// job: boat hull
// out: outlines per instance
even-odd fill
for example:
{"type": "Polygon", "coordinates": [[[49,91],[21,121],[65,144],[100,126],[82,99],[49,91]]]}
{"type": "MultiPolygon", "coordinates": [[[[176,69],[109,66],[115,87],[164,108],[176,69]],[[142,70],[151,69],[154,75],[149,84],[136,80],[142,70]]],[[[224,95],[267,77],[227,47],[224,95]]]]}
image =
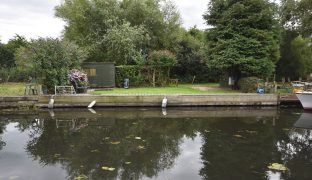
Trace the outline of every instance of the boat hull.
{"type": "Polygon", "coordinates": [[[301,93],[297,93],[296,95],[300,101],[302,105],[305,110],[312,110],[312,93],[303,92],[301,93]]]}

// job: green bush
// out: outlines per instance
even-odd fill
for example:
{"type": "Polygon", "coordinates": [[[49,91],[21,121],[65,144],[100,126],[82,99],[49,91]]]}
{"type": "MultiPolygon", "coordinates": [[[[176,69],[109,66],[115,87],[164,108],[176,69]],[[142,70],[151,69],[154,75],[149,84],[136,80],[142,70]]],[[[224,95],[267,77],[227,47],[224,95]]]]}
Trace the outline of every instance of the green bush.
{"type": "Polygon", "coordinates": [[[143,77],[145,77],[142,72],[143,72],[143,68],[141,66],[135,65],[126,65],[124,66],[116,66],[116,84],[118,87],[122,87],[123,85],[124,79],[128,78],[130,81],[131,86],[138,86],[142,85],[146,83],[146,79],[143,77]]]}
{"type": "Polygon", "coordinates": [[[23,53],[17,56],[18,67],[22,68],[28,71],[25,72],[35,72],[37,75],[37,82],[39,81],[46,86],[49,92],[54,92],[54,86],[59,85],[69,85],[68,70],[79,67],[80,62],[84,60],[86,56],[85,52],[79,49],[76,45],[69,42],[57,39],[47,38],[39,38],[39,39],[31,41],[26,48],[17,53],[23,53]],[[22,62],[29,62],[26,64],[20,63],[22,62]]]}
{"type": "Polygon", "coordinates": [[[1,68],[0,71],[0,82],[28,82],[30,78],[28,77],[36,78],[35,74],[32,72],[17,68],[13,67],[15,68],[1,68]]]}
{"type": "Polygon", "coordinates": [[[157,51],[152,51],[149,55],[147,63],[148,71],[148,75],[150,83],[155,87],[156,86],[162,86],[167,85],[168,80],[170,75],[170,70],[177,62],[176,57],[174,54],[167,50],[161,50],[157,51]]]}
{"type": "Polygon", "coordinates": [[[245,78],[241,78],[238,83],[239,87],[241,92],[246,93],[255,93],[257,88],[257,86],[259,79],[256,77],[243,77],[245,78]]]}

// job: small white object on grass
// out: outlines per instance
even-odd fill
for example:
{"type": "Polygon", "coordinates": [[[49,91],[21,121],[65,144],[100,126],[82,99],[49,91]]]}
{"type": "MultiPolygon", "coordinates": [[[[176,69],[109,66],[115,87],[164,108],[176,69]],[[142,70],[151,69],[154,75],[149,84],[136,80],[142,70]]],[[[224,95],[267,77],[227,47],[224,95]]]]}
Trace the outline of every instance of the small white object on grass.
{"type": "Polygon", "coordinates": [[[96,100],[92,101],[88,106],[88,108],[92,108],[96,103],[96,100]]]}

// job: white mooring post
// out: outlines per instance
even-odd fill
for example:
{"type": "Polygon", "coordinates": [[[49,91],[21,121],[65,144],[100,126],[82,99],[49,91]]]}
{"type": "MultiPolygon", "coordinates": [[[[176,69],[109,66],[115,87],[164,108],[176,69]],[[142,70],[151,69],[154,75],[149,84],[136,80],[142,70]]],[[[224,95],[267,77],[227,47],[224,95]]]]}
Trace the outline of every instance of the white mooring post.
{"type": "Polygon", "coordinates": [[[168,101],[166,97],[164,97],[162,101],[162,106],[160,107],[165,108],[167,107],[167,101],[168,101]]]}
{"type": "Polygon", "coordinates": [[[54,103],[54,96],[52,95],[49,101],[48,108],[49,109],[53,109],[54,103]]]}

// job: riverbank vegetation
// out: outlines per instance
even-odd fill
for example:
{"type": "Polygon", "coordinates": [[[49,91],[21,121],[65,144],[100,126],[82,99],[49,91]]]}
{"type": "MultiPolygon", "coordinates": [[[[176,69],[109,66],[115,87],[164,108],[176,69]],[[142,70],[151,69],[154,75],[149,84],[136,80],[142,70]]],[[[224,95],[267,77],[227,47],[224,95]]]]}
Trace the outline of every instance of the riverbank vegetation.
{"type": "Polygon", "coordinates": [[[0,88],[0,96],[19,96],[24,95],[25,88],[25,84],[23,83],[1,83],[0,88]]]}
{"type": "Polygon", "coordinates": [[[312,25],[311,15],[312,5],[311,0],[282,0],[279,4],[266,0],[241,0],[237,1],[229,0],[212,0],[208,3],[207,10],[203,16],[209,28],[205,30],[199,29],[195,26],[189,29],[183,28],[180,15],[175,4],[169,0],[67,0],[55,8],[55,15],[66,22],[63,38],[43,38],[28,40],[22,36],[16,35],[5,44],[0,42],[0,82],[27,82],[31,78],[44,85],[51,94],[55,85],[69,85],[68,70],[75,68],[79,69],[82,62],[114,62],[116,66],[116,86],[120,85],[124,78],[129,78],[131,83],[143,87],[163,87],[169,84],[170,79],[177,79],[183,83],[196,83],[219,82],[223,86],[228,86],[230,76],[233,89],[240,89],[239,80],[248,77],[253,77],[278,81],[284,78],[294,80],[301,78],[305,79],[312,71],[312,49],[311,45],[312,25]]]}

